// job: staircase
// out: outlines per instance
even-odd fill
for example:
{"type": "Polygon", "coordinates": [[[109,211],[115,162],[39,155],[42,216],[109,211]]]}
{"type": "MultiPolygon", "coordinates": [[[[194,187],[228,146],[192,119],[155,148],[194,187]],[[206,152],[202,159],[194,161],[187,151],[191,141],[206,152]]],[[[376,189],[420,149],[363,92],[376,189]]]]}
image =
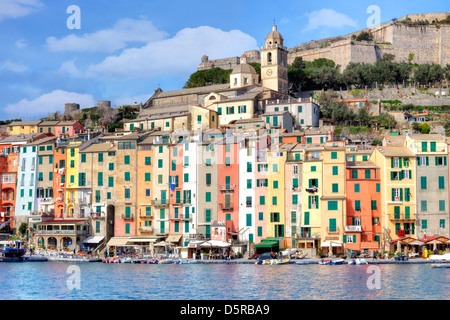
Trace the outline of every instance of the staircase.
{"type": "Polygon", "coordinates": [[[98,247],[93,250],[93,253],[96,254],[96,252],[99,256],[103,256],[106,249],[106,247],[107,241],[103,241],[98,247]]]}

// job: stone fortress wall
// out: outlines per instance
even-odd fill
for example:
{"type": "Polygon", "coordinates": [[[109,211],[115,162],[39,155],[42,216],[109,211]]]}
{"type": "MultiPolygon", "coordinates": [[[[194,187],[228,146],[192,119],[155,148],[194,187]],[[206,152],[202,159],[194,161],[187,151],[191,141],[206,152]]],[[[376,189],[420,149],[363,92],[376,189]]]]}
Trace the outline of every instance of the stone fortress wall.
{"type": "Polygon", "coordinates": [[[408,62],[420,64],[430,63],[439,64],[443,67],[450,62],[450,25],[440,25],[436,24],[426,25],[410,25],[397,22],[409,18],[413,21],[422,20],[427,20],[431,23],[445,19],[450,13],[443,12],[441,13],[418,14],[408,15],[397,20],[355,32],[342,37],[325,39],[320,42],[315,41],[312,45],[317,48],[306,50],[309,44],[302,44],[301,46],[292,48],[288,57],[288,64],[292,63],[296,57],[300,56],[306,61],[312,61],[318,58],[326,58],[334,61],[341,66],[341,71],[351,62],[372,63],[381,58],[384,53],[389,53],[395,56],[394,61],[399,62],[408,62]],[[371,33],[373,37],[373,41],[355,41],[351,38],[354,34],[356,36],[363,31],[367,31],[371,33]],[[318,49],[317,44],[321,44],[318,49]]]}
{"type": "MultiPolygon", "coordinates": [[[[337,65],[341,65],[341,72],[350,62],[361,63],[373,63],[382,58],[383,54],[388,53],[394,55],[394,62],[408,62],[420,64],[440,64],[443,68],[446,64],[450,64],[450,25],[409,25],[398,22],[408,18],[412,21],[427,20],[431,23],[446,19],[450,12],[411,14],[391,22],[386,23],[354,32],[347,35],[311,41],[289,49],[288,64],[291,64],[298,55],[306,61],[312,61],[319,58],[326,58],[334,61],[337,65]],[[370,31],[373,37],[373,41],[356,41],[351,38],[358,35],[363,31],[370,31]]],[[[239,57],[235,57],[213,60],[209,60],[207,56],[203,56],[198,70],[203,70],[218,67],[225,69],[231,69],[241,62],[239,57]]],[[[245,51],[249,62],[260,62],[260,52],[256,50],[245,51]]]]}

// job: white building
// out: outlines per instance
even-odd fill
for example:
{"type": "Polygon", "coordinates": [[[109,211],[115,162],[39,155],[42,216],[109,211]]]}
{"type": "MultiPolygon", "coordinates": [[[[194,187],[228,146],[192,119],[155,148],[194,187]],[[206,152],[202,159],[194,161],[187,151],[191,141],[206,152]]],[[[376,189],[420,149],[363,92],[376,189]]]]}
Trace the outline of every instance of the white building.
{"type": "Polygon", "coordinates": [[[276,112],[287,111],[295,117],[295,121],[294,125],[302,128],[311,127],[319,127],[320,107],[311,99],[302,99],[280,100],[272,100],[268,101],[265,108],[265,112],[268,113],[276,112]]]}

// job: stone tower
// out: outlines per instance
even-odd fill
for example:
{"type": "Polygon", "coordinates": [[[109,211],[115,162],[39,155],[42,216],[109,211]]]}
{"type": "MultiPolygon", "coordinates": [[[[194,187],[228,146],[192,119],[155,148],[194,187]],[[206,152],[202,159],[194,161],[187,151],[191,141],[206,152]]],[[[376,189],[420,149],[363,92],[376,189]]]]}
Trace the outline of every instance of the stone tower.
{"type": "Polygon", "coordinates": [[[262,86],[286,94],[288,93],[288,71],[287,60],[288,52],[287,48],[283,46],[283,38],[277,30],[277,26],[273,24],[272,31],[267,36],[265,40],[265,45],[261,47],[261,74],[262,86]]]}

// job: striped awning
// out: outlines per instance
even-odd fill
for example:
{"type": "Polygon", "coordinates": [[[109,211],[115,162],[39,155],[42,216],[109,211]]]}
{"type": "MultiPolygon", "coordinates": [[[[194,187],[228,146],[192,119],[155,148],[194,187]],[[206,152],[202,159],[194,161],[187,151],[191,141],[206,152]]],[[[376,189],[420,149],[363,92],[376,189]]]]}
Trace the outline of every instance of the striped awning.
{"type": "Polygon", "coordinates": [[[179,242],[182,236],[181,234],[169,234],[169,235],[166,239],[165,241],[168,242],[172,242],[174,243],[179,242]]]}
{"type": "Polygon", "coordinates": [[[130,239],[129,237],[114,237],[112,238],[111,238],[107,245],[110,246],[126,246],[130,239]]]}

